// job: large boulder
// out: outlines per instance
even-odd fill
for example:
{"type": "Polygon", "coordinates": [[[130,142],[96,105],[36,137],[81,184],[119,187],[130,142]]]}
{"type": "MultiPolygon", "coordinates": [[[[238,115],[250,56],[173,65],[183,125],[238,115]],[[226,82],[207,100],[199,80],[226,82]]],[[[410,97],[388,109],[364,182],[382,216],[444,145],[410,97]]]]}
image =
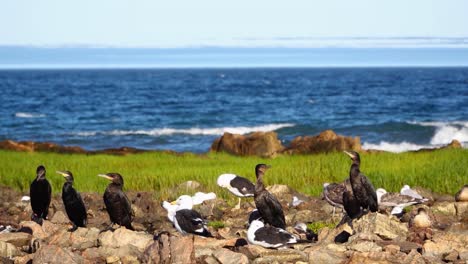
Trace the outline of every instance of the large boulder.
{"type": "Polygon", "coordinates": [[[218,261],[222,264],[245,264],[249,263],[249,259],[243,254],[234,252],[228,249],[222,248],[220,248],[213,253],[213,255],[216,259],[218,261]]]}
{"type": "Polygon", "coordinates": [[[247,135],[233,134],[225,132],[224,135],[214,141],[211,147],[210,151],[219,152],[226,152],[235,155],[247,156],[248,155],[254,155],[264,157],[271,157],[285,148],[282,145],[275,132],[255,132],[247,135]]]}
{"type": "Polygon", "coordinates": [[[34,256],[33,260],[33,264],[38,263],[51,263],[49,264],[58,263],[83,263],[83,258],[79,255],[72,252],[67,249],[54,245],[44,245],[38,250],[34,256]]]}
{"type": "Polygon", "coordinates": [[[137,232],[129,230],[123,227],[117,229],[113,232],[111,231],[107,231],[99,234],[98,241],[99,245],[103,247],[116,248],[125,247],[123,246],[131,245],[137,248],[141,253],[150,245],[153,240],[153,236],[143,232],[137,232]]]}
{"type": "Polygon", "coordinates": [[[378,213],[369,213],[358,219],[353,221],[353,230],[357,233],[374,234],[385,240],[391,240],[402,241],[406,240],[406,237],[408,232],[408,228],[406,224],[401,222],[393,216],[389,216],[378,213]]]}
{"type": "Polygon", "coordinates": [[[19,151],[25,151],[29,152],[36,151],[55,152],[62,153],[85,153],[86,151],[80,147],[74,146],[61,146],[54,143],[44,142],[33,142],[29,141],[17,142],[10,140],[5,140],[0,142],[0,149],[3,149],[19,151]]]}
{"type": "Polygon", "coordinates": [[[30,234],[22,232],[11,232],[9,233],[0,233],[0,241],[2,241],[13,244],[14,245],[17,247],[20,247],[28,245],[30,241],[32,236],[30,234]]]}
{"type": "Polygon", "coordinates": [[[463,231],[455,232],[439,232],[435,233],[431,240],[427,240],[423,246],[424,252],[424,256],[440,257],[444,255],[452,253],[452,251],[457,251],[460,255],[464,256],[468,256],[468,229],[463,231]]]}
{"type": "Polygon", "coordinates": [[[348,150],[354,150],[358,151],[361,150],[361,145],[359,137],[349,137],[337,135],[334,131],[330,130],[326,130],[315,136],[300,136],[293,139],[289,146],[285,151],[285,153],[292,154],[301,154],[320,153],[337,151],[348,150]]]}
{"type": "Polygon", "coordinates": [[[16,247],[16,246],[10,243],[4,242],[5,241],[0,241],[0,257],[10,258],[13,257],[18,256],[22,254],[16,247]]]}

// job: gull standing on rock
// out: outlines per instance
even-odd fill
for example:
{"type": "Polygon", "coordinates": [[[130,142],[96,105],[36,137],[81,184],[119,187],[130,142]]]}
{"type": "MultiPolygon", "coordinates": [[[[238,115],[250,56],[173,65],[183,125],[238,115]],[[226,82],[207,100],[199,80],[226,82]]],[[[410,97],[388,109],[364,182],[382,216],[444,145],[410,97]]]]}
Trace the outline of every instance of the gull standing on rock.
{"type": "Polygon", "coordinates": [[[125,226],[127,229],[134,230],[131,224],[133,220],[133,213],[131,208],[131,204],[127,196],[123,191],[123,187],[124,183],[123,178],[119,173],[108,173],[106,174],[99,174],[98,176],[105,178],[111,181],[111,182],[106,189],[103,197],[105,205],[111,221],[111,228],[113,224],[117,224],[121,226],[125,226]]]}
{"type": "Polygon", "coordinates": [[[80,195],[73,187],[74,179],[72,173],[69,171],[57,171],[57,173],[63,176],[67,181],[63,184],[62,193],[62,198],[68,218],[72,222],[73,226],[69,231],[73,232],[79,227],[86,227],[87,221],[87,214],[85,206],[83,201],[80,195]]]}
{"type": "Polygon", "coordinates": [[[265,164],[257,164],[255,170],[257,179],[257,183],[255,186],[255,193],[254,200],[257,208],[261,216],[265,223],[275,227],[286,229],[286,224],[284,214],[281,204],[276,197],[266,190],[263,181],[263,177],[265,172],[271,167],[265,164]]]}
{"type": "Polygon", "coordinates": [[[372,212],[377,212],[378,208],[377,196],[374,188],[372,184],[366,176],[360,172],[360,156],[357,152],[353,151],[343,151],[351,158],[353,162],[350,169],[350,181],[354,196],[364,210],[369,210],[372,212]]]}
{"type": "Polygon", "coordinates": [[[422,196],[414,190],[412,189],[411,189],[409,185],[405,185],[401,188],[400,193],[400,194],[410,196],[417,199],[423,199],[423,196],[422,196]]]}
{"type": "Polygon", "coordinates": [[[384,188],[378,188],[376,191],[379,207],[392,207],[391,214],[396,215],[401,214],[404,208],[409,206],[426,202],[429,199],[420,199],[398,193],[388,193],[384,188]]]}
{"type": "Polygon", "coordinates": [[[233,174],[222,174],[218,177],[217,182],[218,186],[228,189],[231,193],[238,197],[238,203],[235,209],[240,209],[241,198],[250,197],[254,196],[255,189],[255,185],[249,180],[243,177],[233,174]]]}
{"type": "Polygon", "coordinates": [[[30,195],[31,205],[33,213],[31,217],[32,220],[42,225],[43,219],[47,219],[48,212],[51,199],[51,186],[46,177],[46,170],[44,166],[41,165],[37,167],[36,173],[36,177],[30,186],[30,195]]]}

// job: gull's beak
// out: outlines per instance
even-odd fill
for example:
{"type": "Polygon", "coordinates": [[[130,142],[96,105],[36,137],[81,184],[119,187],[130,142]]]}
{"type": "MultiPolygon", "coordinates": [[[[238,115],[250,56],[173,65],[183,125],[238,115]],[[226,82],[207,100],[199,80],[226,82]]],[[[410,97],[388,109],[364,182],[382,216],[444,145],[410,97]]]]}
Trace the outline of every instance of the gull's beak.
{"type": "Polygon", "coordinates": [[[355,158],[354,154],[350,152],[346,151],[342,151],[349,156],[349,157],[353,159],[354,158],[355,158]]]}
{"type": "Polygon", "coordinates": [[[113,178],[105,174],[98,174],[99,177],[101,177],[105,178],[109,180],[113,180],[113,178]]]}
{"type": "Polygon", "coordinates": [[[56,171],[56,173],[62,175],[64,177],[70,176],[68,174],[62,171],[56,171]]]}
{"type": "Polygon", "coordinates": [[[173,201],[169,203],[172,205],[176,205],[177,203],[177,201],[173,201]]]}

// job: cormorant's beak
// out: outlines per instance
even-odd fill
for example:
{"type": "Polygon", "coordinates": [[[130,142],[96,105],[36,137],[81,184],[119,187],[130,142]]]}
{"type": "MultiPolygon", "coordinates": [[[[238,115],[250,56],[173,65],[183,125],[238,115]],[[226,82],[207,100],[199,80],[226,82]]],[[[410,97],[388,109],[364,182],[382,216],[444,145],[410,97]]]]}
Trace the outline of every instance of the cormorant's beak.
{"type": "Polygon", "coordinates": [[[112,181],[113,179],[113,178],[105,174],[98,174],[99,177],[102,177],[112,181]]]}
{"type": "Polygon", "coordinates": [[[267,170],[268,169],[271,168],[271,165],[266,165],[267,170]]]}
{"type": "Polygon", "coordinates": [[[355,157],[356,156],[352,153],[347,151],[343,151],[344,153],[348,155],[351,159],[354,159],[355,157]]]}
{"type": "Polygon", "coordinates": [[[68,174],[62,171],[56,171],[56,173],[62,175],[64,177],[70,176],[68,174]]]}

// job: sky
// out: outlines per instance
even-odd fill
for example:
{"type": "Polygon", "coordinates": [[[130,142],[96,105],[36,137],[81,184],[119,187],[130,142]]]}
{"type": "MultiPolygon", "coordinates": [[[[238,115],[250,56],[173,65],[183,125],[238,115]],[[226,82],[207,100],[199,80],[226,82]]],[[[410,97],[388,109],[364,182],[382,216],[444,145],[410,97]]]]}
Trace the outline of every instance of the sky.
{"type": "Polygon", "coordinates": [[[256,47],[281,46],[302,47],[326,45],[350,46],[355,45],[393,45],[400,42],[433,43],[453,43],[453,38],[462,38],[454,40],[459,44],[468,45],[468,0],[397,0],[387,1],[365,0],[349,1],[325,0],[321,1],[305,0],[279,1],[270,0],[266,1],[239,0],[233,1],[211,0],[182,1],[178,0],[165,1],[147,0],[132,1],[116,0],[83,0],[79,1],[49,0],[6,0],[0,2],[0,45],[65,46],[146,47],[166,48],[212,46],[256,47]]]}

